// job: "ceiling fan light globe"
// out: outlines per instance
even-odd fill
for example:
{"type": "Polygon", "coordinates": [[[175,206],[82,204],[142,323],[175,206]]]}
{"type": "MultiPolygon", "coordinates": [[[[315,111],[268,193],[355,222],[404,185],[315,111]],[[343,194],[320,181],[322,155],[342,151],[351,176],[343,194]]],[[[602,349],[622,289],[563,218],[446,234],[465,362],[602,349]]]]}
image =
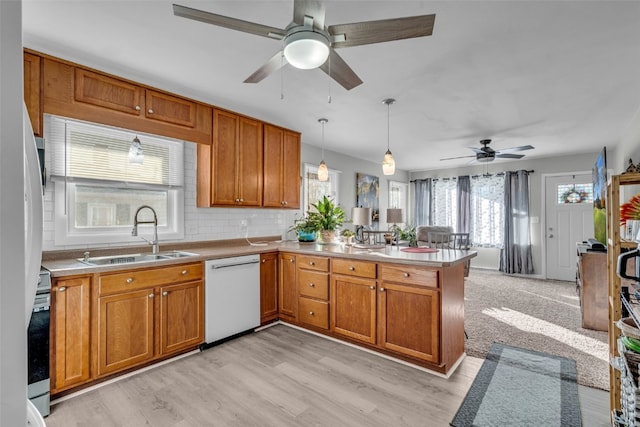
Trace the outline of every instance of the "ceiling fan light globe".
{"type": "Polygon", "coordinates": [[[382,164],[383,174],[386,175],[393,175],[395,172],[395,161],[392,154],[388,149],[383,159],[382,164]]]}
{"type": "Polygon", "coordinates": [[[322,160],[319,165],[318,170],[318,180],[322,182],[324,182],[328,181],[329,174],[327,164],[322,160]]]}
{"type": "Polygon", "coordinates": [[[284,55],[288,63],[297,68],[302,69],[311,69],[316,68],[325,63],[329,55],[329,40],[323,35],[313,31],[301,31],[289,35],[285,40],[284,55]]]}

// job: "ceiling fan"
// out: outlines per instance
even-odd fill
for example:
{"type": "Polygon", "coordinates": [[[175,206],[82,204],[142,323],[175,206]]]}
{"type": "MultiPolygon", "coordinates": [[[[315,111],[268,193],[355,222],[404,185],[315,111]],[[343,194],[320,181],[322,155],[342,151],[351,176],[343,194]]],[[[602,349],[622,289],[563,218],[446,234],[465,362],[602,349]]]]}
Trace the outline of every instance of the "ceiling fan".
{"type": "Polygon", "coordinates": [[[490,162],[498,158],[502,158],[519,159],[525,156],[522,154],[513,154],[514,152],[534,149],[534,146],[529,145],[507,148],[496,151],[489,146],[491,139],[480,140],[481,148],[473,147],[467,147],[476,153],[475,155],[454,157],[439,159],[442,161],[464,158],[475,157],[475,160],[479,162],[490,162]]]}
{"type": "Polygon", "coordinates": [[[432,34],[436,14],[414,16],[373,21],[325,26],[325,10],[323,2],[318,0],[294,0],[293,20],[285,29],[281,29],[174,4],[173,9],[174,15],[235,30],[283,41],[283,49],[279,51],[245,80],[245,84],[259,82],[287,63],[302,69],[320,68],[348,91],[362,83],[358,76],[334,50],[338,48],[362,45],[427,36],[432,34]]]}

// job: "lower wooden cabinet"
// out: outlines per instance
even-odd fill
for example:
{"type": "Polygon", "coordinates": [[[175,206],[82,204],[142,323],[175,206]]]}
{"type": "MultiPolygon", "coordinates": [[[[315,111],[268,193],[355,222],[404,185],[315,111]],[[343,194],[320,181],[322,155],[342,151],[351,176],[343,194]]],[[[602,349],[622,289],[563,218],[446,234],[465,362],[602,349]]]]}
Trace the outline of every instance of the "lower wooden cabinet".
{"type": "Polygon", "coordinates": [[[54,393],[82,384],[90,380],[91,376],[90,365],[90,326],[91,276],[84,276],[54,280],[52,288],[52,311],[51,315],[52,351],[52,373],[51,388],[54,393]]]}
{"type": "Polygon", "coordinates": [[[261,254],[260,271],[260,287],[261,291],[260,304],[260,310],[261,324],[263,325],[278,319],[278,252],[261,254]]]}
{"type": "Polygon", "coordinates": [[[331,275],[331,329],[334,333],[371,344],[376,344],[376,280],[342,275],[331,275]]]}
{"type": "Polygon", "coordinates": [[[204,336],[204,291],[202,281],[181,284],[164,286],[159,289],[160,293],[160,354],[163,355],[177,352],[183,349],[195,346],[203,342],[204,336]]]}
{"type": "Polygon", "coordinates": [[[279,315],[281,319],[295,321],[297,316],[297,304],[296,267],[296,255],[288,253],[281,253],[278,258],[279,262],[278,299],[278,303],[279,315]]]}

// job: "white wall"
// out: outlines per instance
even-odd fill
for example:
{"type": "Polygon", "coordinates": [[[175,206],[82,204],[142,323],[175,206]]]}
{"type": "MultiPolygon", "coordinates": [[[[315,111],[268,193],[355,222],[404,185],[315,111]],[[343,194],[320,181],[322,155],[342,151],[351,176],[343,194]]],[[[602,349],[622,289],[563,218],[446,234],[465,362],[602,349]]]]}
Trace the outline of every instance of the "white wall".
{"type": "MultiPolygon", "coordinates": [[[[544,175],[565,173],[590,172],[600,152],[594,153],[584,153],[550,158],[532,159],[524,158],[515,162],[495,162],[485,166],[481,165],[462,168],[457,168],[418,172],[411,173],[411,179],[431,178],[478,174],[484,173],[486,170],[491,173],[524,169],[535,171],[530,176],[530,216],[538,219],[537,223],[531,223],[532,255],[536,275],[543,274],[542,268],[543,264],[543,233],[542,226],[544,222],[544,206],[542,198],[542,191],[544,184],[544,175]]],[[[478,253],[482,252],[476,260],[472,260],[472,266],[479,266],[488,268],[492,265],[499,266],[496,259],[491,258],[498,255],[497,251],[484,251],[480,248],[478,253]]],[[[608,157],[615,158],[615,150],[607,148],[608,157]]]]}
{"type": "Polygon", "coordinates": [[[0,1],[0,50],[2,57],[0,64],[0,350],[0,426],[24,426],[26,422],[26,384],[27,380],[26,357],[25,293],[24,192],[23,122],[22,41],[22,18],[20,1],[0,1]]]}

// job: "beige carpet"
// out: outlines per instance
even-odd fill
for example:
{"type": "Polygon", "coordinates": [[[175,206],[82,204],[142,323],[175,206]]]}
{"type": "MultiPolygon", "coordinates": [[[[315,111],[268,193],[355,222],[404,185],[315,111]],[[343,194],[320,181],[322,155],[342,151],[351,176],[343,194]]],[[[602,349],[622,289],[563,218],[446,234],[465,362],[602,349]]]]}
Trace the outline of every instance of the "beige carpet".
{"type": "Polygon", "coordinates": [[[599,388],[605,390],[609,390],[608,367],[608,344],[607,333],[582,328],[579,301],[575,288],[575,283],[569,282],[537,280],[510,276],[497,272],[472,269],[469,276],[465,281],[465,329],[469,337],[466,342],[466,353],[471,356],[485,358],[493,342],[540,351],[573,359],[577,362],[578,383],[586,386],[599,388]]]}

